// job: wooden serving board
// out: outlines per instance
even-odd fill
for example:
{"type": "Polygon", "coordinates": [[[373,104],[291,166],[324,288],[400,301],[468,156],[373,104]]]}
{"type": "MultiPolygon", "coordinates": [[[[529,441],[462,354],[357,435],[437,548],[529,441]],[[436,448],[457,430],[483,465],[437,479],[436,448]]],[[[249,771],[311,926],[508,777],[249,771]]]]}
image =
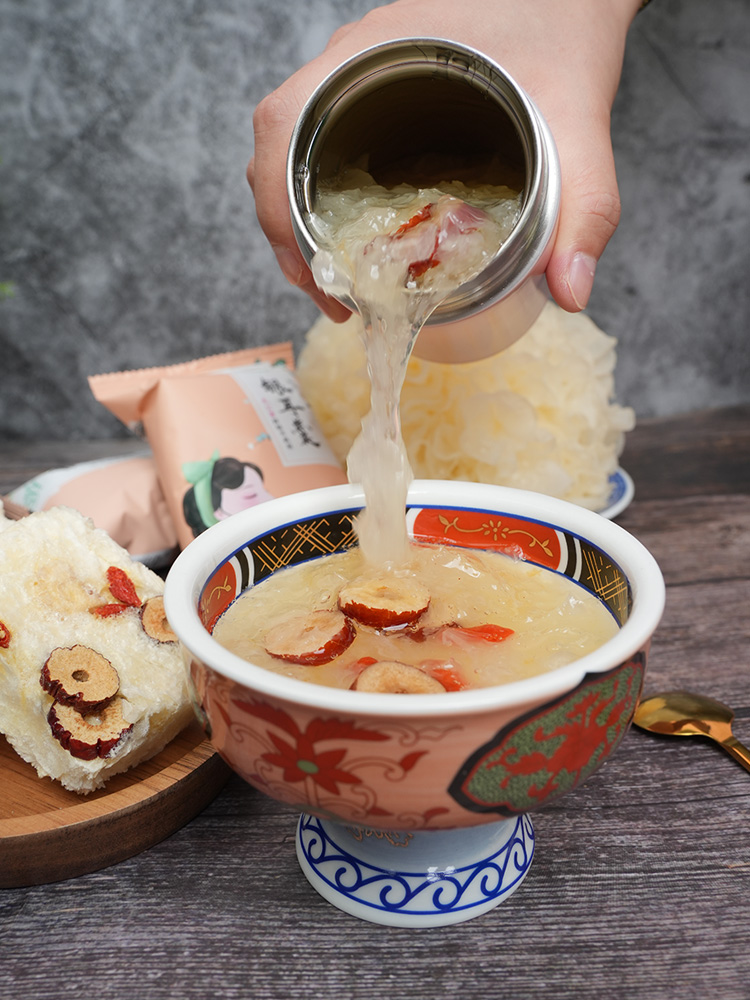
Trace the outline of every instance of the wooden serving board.
{"type": "Polygon", "coordinates": [[[96,871],[138,854],[172,834],[200,812],[219,792],[232,772],[207,741],[196,721],[155,757],[122,774],[112,777],[103,789],[83,796],[70,791],[48,778],[40,779],[31,765],[22,760],[0,735],[0,888],[21,887],[53,882],[96,871]]]}

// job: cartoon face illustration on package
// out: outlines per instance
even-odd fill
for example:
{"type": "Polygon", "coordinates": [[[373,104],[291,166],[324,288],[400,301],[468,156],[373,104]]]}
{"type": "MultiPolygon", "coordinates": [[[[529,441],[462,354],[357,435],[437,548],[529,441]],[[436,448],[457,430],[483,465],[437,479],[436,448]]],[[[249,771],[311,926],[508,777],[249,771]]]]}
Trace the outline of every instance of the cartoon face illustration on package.
{"type": "Polygon", "coordinates": [[[192,484],[183,497],[183,510],[185,519],[196,537],[208,527],[242,510],[271,499],[272,495],[265,486],[263,472],[257,465],[230,457],[220,457],[218,450],[214,452],[209,460],[183,463],[182,469],[186,480],[192,484]]]}

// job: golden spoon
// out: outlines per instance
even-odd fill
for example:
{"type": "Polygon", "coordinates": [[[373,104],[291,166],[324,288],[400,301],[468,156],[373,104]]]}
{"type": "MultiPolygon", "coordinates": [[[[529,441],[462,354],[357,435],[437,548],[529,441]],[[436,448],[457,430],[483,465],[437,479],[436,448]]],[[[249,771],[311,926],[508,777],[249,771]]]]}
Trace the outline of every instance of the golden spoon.
{"type": "Polygon", "coordinates": [[[659,734],[685,736],[704,736],[714,740],[750,772],[750,751],[733,736],[731,726],[735,714],[728,706],[708,697],[683,691],[673,691],[654,695],[640,702],[633,720],[636,725],[645,730],[659,734]]]}

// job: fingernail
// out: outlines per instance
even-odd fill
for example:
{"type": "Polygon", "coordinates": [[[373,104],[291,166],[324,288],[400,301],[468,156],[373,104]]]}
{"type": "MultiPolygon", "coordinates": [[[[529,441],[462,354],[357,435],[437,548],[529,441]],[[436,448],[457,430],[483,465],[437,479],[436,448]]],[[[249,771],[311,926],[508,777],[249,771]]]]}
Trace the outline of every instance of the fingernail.
{"type": "Polygon", "coordinates": [[[588,302],[592,290],[597,262],[592,256],[578,251],[574,256],[570,267],[567,282],[572,298],[579,309],[584,309],[588,302]]]}
{"type": "Polygon", "coordinates": [[[297,286],[301,283],[304,271],[299,259],[288,247],[280,245],[273,248],[278,263],[285,277],[292,285],[297,286]]]}

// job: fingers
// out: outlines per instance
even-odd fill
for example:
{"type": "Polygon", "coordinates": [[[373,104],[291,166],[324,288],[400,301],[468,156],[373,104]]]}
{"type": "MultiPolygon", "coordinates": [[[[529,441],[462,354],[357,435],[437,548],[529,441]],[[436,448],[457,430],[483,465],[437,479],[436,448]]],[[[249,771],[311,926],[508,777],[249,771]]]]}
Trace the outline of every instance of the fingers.
{"type": "Polygon", "coordinates": [[[255,196],[258,219],[289,282],[302,289],[334,320],[344,320],[349,314],[345,306],[322,297],[297,246],[292,227],[284,173],[289,139],[306,99],[329,72],[357,51],[389,38],[423,34],[423,24],[434,23],[444,37],[454,37],[488,50],[527,89],[545,115],[558,145],[562,172],[562,189],[559,227],[546,272],[551,294],[563,308],[575,312],[587,306],[597,263],[619,221],[620,205],[609,133],[609,112],[619,79],[625,35],[639,0],[614,0],[607,4],[591,0],[562,5],[556,0],[539,0],[521,7],[513,0],[476,0],[471,12],[450,0],[404,0],[375,8],[360,21],[342,26],[321,54],[260,103],[254,116],[255,154],[246,172],[255,196]]]}
{"type": "Polygon", "coordinates": [[[285,168],[289,138],[308,92],[300,88],[293,77],[281,88],[268,96],[257,106],[253,120],[255,135],[255,154],[247,166],[247,178],[255,196],[257,217],[275,255],[281,271],[289,282],[307,293],[321,310],[336,322],[344,321],[351,312],[340,303],[323,295],[316,286],[311,273],[298,247],[292,226],[289,203],[284,175],[278,176],[285,168]]]}
{"type": "Polygon", "coordinates": [[[560,306],[573,313],[586,307],[592,290],[597,264],[620,219],[620,201],[609,134],[609,116],[606,110],[595,116],[582,116],[575,129],[558,130],[558,144],[562,174],[562,189],[559,224],[554,246],[546,271],[547,282],[551,293],[560,306]]]}
{"type": "Polygon", "coordinates": [[[356,20],[345,24],[336,29],[326,45],[326,51],[345,39],[352,29],[356,27],[357,23],[356,20]]]}
{"type": "Polygon", "coordinates": [[[307,99],[327,75],[348,58],[369,45],[410,32],[399,31],[393,32],[388,22],[378,26],[378,18],[382,19],[383,7],[375,10],[375,26],[371,29],[368,14],[360,20],[343,25],[333,35],[323,53],[292,76],[280,87],[261,101],[254,114],[255,150],[247,169],[247,179],[254,193],[258,220],[276,255],[280,268],[290,283],[306,292],[325,313],[336,322],[345,321],[351,311],[337,301],[323,296],[318,289],[298,247],[292,226],[284,174],[289,142],[296,122],[307,99]]]}

